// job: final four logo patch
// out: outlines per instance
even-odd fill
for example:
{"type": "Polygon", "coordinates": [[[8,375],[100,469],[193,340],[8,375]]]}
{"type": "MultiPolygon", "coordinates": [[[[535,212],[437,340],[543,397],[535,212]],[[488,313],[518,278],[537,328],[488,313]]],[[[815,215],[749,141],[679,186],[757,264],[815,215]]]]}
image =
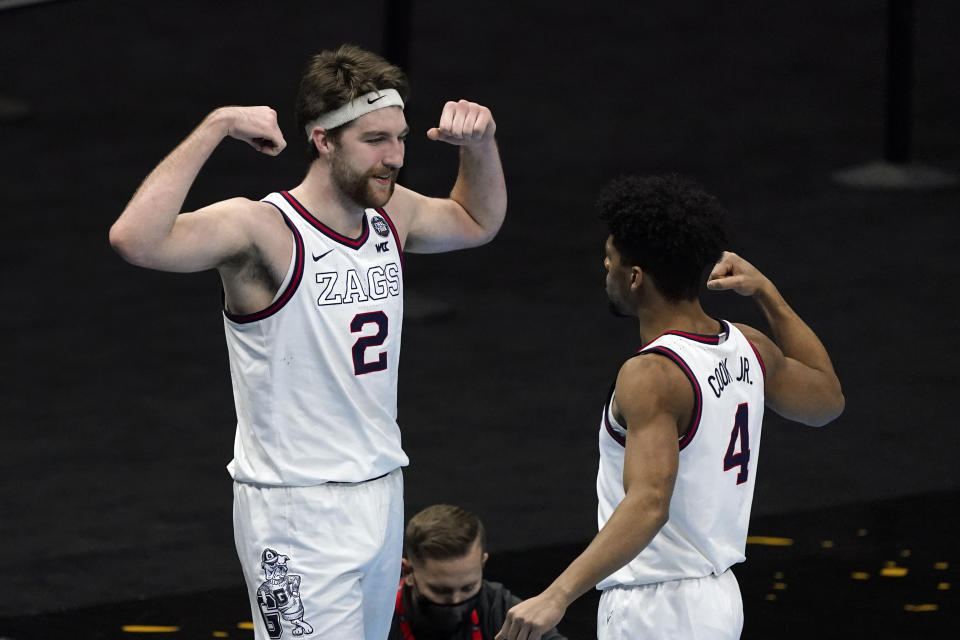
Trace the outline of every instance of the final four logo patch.
{"type": "Polygon", "coordinates": [[[379,216],[374,216],[371,221],[374,230],[379,236],[383,237],[387,237],[390,233],[389,226],[383,218],[379,216]]]}

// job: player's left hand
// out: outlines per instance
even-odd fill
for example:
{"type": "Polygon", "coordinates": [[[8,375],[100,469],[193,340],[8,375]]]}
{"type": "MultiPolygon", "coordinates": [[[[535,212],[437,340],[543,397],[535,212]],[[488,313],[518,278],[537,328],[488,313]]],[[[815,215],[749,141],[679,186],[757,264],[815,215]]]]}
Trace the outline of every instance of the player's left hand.
{"type": "Polygon", "coordinates": [[[442,112],[438,126],[428,130],[427,137],[432,140],[437,140],[460,146],[470,146],[493,141],[496,125],[489,108],[466,100],[460,100],[456,102],[450,101],[446,103],[442,112]]]}
{"type": "Polygon", "coordinates": [[[743,296],[753,296],[759,291],[772,286],[769,280],[753,265],[735,253],[729,252],[724,252],[719,262],[713,267],[706,284],[707,288],[711,290],[732,290],[743,296]]]}
{"type": "Polygon", "coordinates": [[[562,602],[550,597],[546,592],[520,603],[509,610],[501,630],[495,635],[495,640],[539,640],[544,633],[558,624],[564,615],[566,607],[562,602]]]}

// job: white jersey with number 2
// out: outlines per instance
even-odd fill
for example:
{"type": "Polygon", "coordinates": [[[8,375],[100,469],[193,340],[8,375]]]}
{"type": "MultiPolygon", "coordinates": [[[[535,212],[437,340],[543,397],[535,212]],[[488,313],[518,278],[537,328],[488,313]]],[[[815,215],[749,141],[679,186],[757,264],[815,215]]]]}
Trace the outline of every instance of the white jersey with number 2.
{"type": "MultiPolygon", "coordinates": [[[[701,335],[673,331],[666,333],[638,351],[634,357],[667,357],[683,371],[693,388],[695,403],[693,418],[679,445],[679,466],[666,524],[638,556],[597,585],[601,590],[620,585],[640,585],[721,574],[734,564],[743,561],[757,466],[764,404],[764,367],[754,347],[736,327],[723,320],[723,332],[718,335],[701,335]]],[[[601,529],[624,497],[623,474],[626,429],[615,421],[611,411],[613,390],[604,407],[599,436],[600,462],[597,484],[599,502],[598,521],[601,529]]]]}
{"type": "Polygon", "coordinates": [[[269,195],[263,200],[279,209],[293,234],[296,248],[286,277],[274,302],[262,312],[246,315],[223,314],[238,423],[233,458],[227,469],[236,481],[267,485],[306,486],[329,482],[360,482],[383,475],[409,462],[403,450],[397,421],[397,385],[403,306],[402,249],[394,226],[384,210],[366,209],[358,238],[343,237],[319,221],[286,191],[269,195]]]}

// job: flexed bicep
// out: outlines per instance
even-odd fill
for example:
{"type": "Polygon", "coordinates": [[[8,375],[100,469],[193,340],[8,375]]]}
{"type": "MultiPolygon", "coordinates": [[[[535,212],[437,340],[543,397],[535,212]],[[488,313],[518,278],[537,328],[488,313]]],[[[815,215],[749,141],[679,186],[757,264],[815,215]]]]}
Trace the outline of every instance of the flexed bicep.
{"type": "Polygon", "coordinates": [[[277,125],[275,112],[268,107],[223,107],[212,112],[169,154],[151,172],[136,191],[108,232],[111,245],[126,260],[139,266],[170,271],[197,271],[213,267],[240,247],[244,240],[246,214],[258,204],[241,198],[223,201],[189,214],[182,213],[187,194],[202,167],[214,150],[227,135],[245,141],[263,152],[274,156],[282,150],[285,143],[277,125]]]}
{"type": "Polygon", "coordinates": [[[195,211],[178,215],[168,236],[154,248],[150,264],[142,265],[159,270],[179,272],[193,272],[216,268],[224,263],[237,260],[244,254],[252,250],[254,232],[249,226],[249,208],[261,205],[241,198],[216,203],[195,211]]]}
{"type": "Polygon", "coordinates": [[[822,426],[841,414],[845,404],[839,381],[827,351],[815,333],[788,304],[772,281],[745,259],[733,253],[725,252],[708,277],[707,288],[714,290],[731,290],[741,295],[752,297],[763,313],[772,331],[772,340],[760,332],[744,325],[738,325],[758,350],[765,362],[767,371],[766,402],[774,411],[787,418],[813,426],[822,426]]]}
{"type": "Polygon", "coordinates": [[[423,253],[441,252],[479,246],[492,240],[499,230],[504,220],[507,203],[505,180],[495,139],[496,125],[489,108],[465,100],[446,102],[437,126],[427,132],[427,138],[452,144],[459,148],[459,169],[457,178],[447,198],[429,198],[398,187],[393,198],[407,204],[399,215],[405,216],[409,235],[405,246],[408,251],[423,253]]]}
{"type": "Polygon", "coordinates": [[[457,202],[448,198],[430,198],[397,185],[394,195],[385,208],[396,223],[398,232],[403,242],[404,251],[412,253],[436,253],[483,245],[488,239],[488,232],[457,202]]]}
{"type": "Polygon", "coordinates": [[[837,377],[831,367],[816,366],[786,355],[775,342],[762,333],[750,327],[737,324],[756,349],[765,366],[765,403],[775,412],[785,418],[812,426],[821,426],[836,418],[843,409],[844,402],[837,377]]]}

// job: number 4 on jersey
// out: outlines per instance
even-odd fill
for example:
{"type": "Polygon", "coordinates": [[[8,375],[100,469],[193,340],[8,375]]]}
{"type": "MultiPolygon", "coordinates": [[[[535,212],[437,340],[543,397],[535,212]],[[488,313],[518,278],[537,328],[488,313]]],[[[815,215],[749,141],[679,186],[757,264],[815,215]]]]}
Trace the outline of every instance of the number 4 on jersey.
{"type": "Polygon", "coordinates": [[[738,406],[729,444],[724,459],[724,471],[728,471],[736,467],[740,468],[737,478],[737,484],[741,484],[747,481],[748,475],[748,464],[750,457],[748,422],[748,405],[744,403],[738,406]],[[738,447],[739,440],[739,452],[738,447]]]}

